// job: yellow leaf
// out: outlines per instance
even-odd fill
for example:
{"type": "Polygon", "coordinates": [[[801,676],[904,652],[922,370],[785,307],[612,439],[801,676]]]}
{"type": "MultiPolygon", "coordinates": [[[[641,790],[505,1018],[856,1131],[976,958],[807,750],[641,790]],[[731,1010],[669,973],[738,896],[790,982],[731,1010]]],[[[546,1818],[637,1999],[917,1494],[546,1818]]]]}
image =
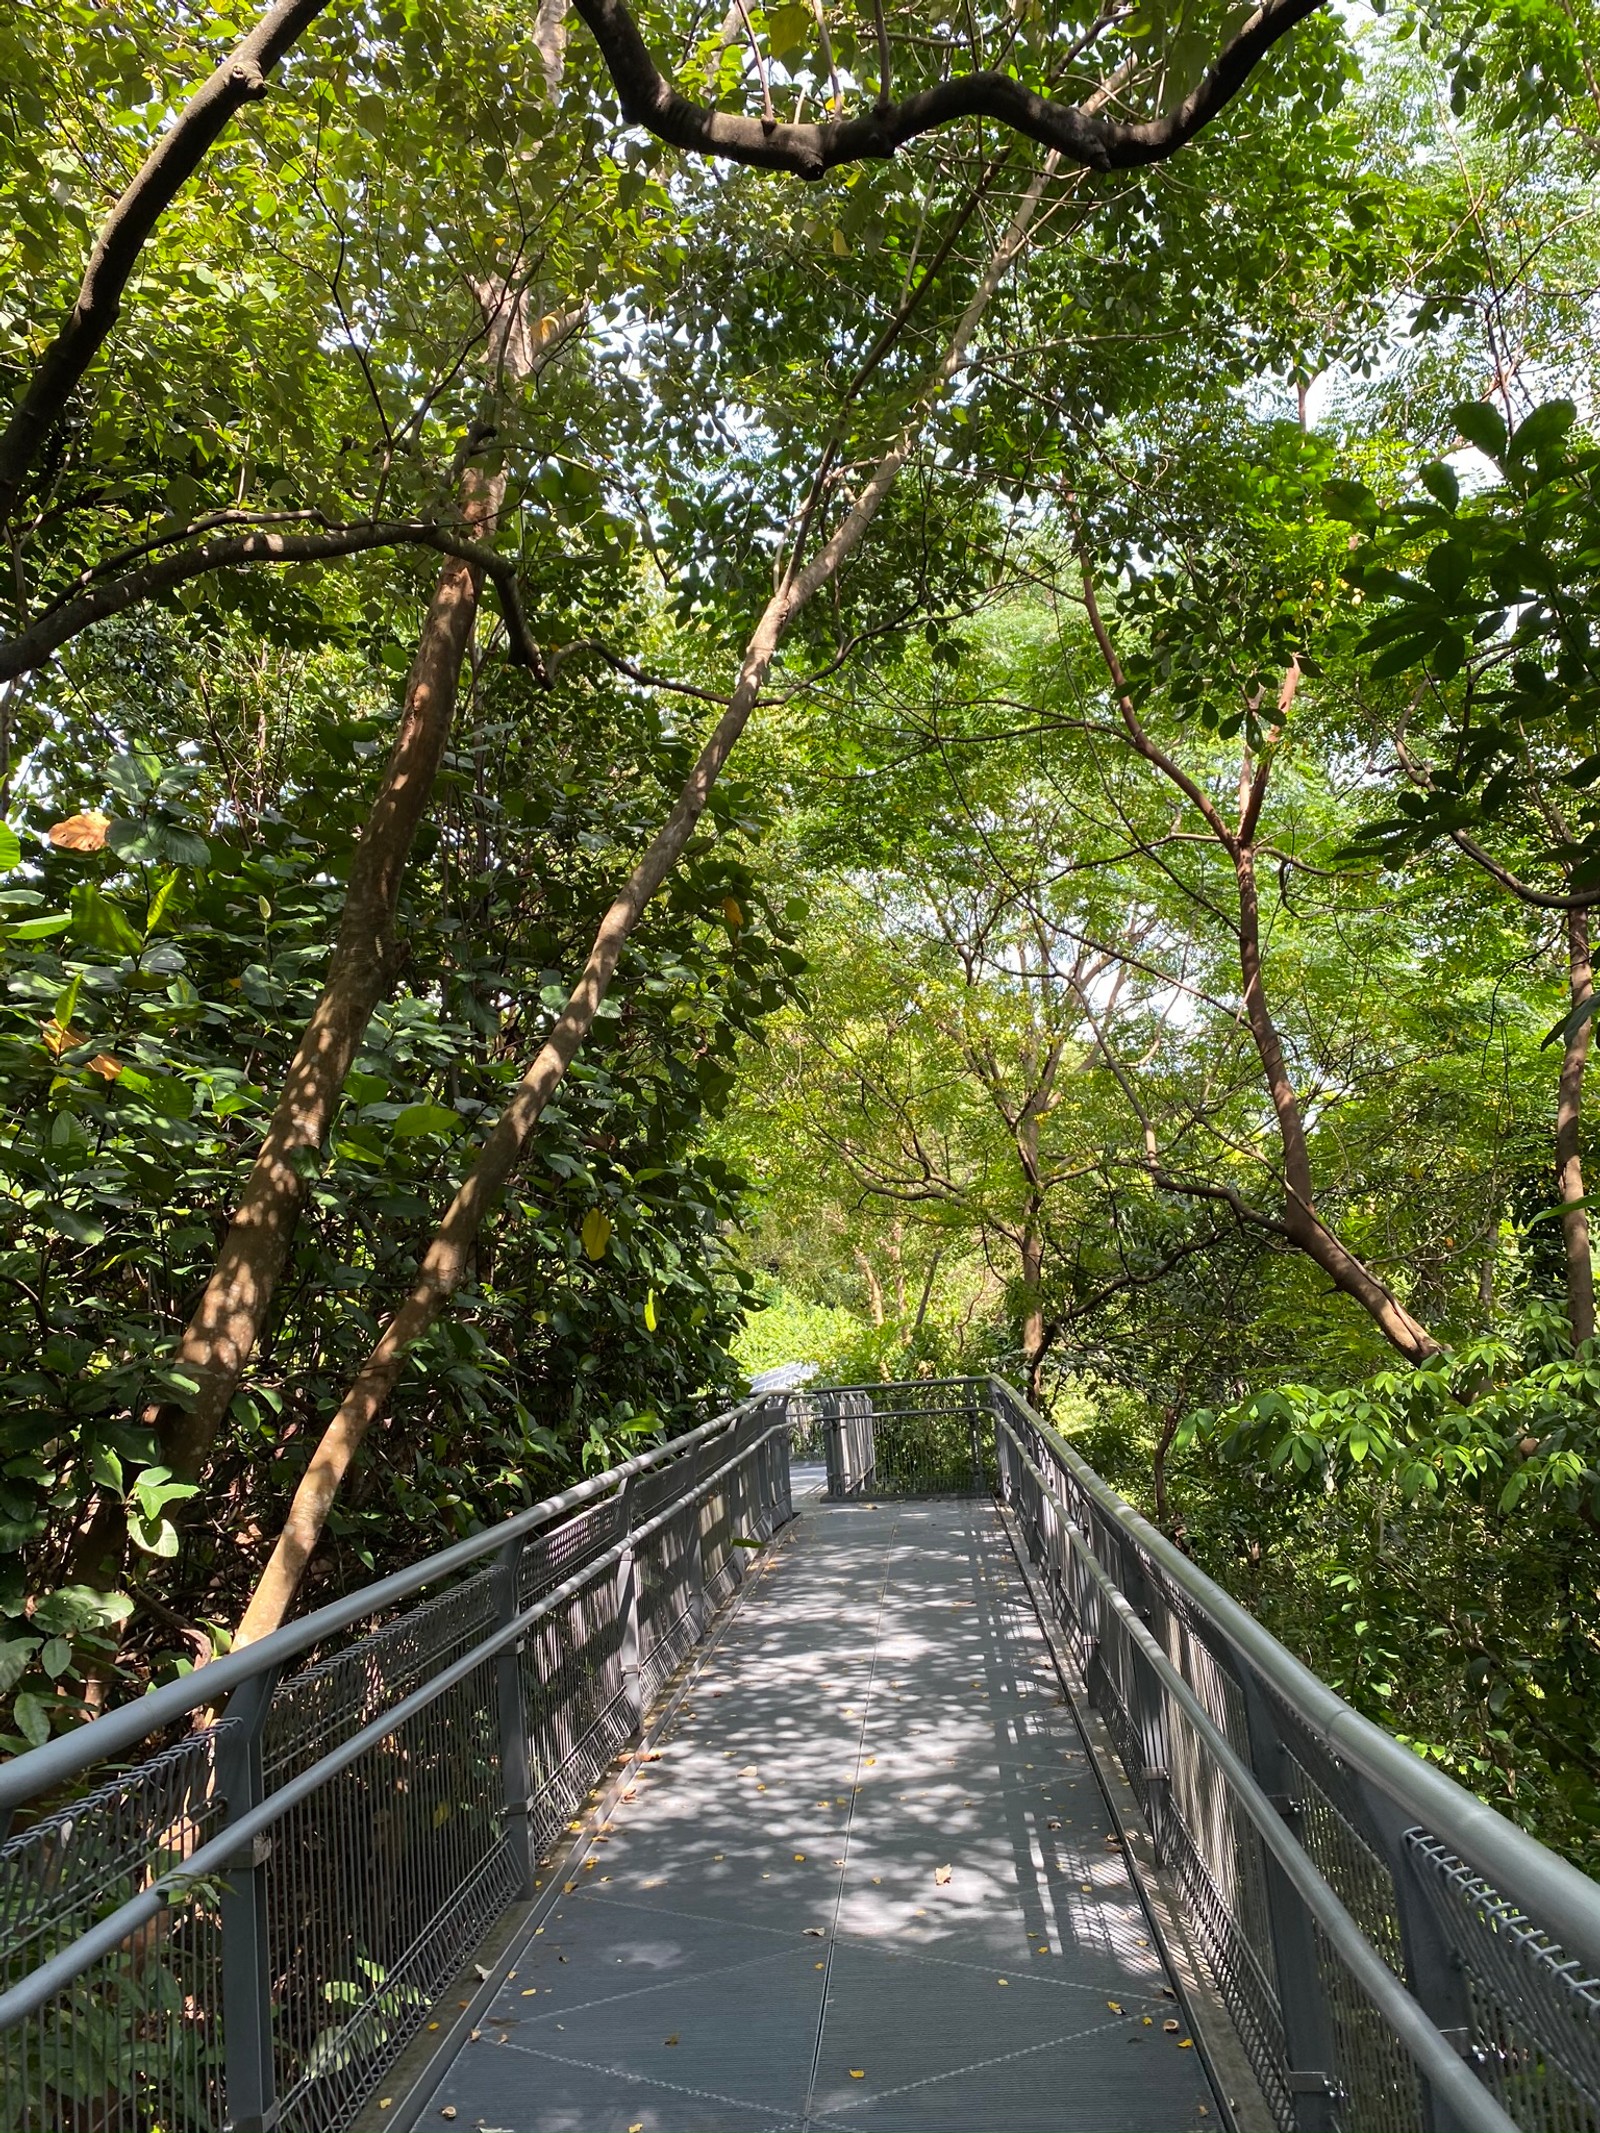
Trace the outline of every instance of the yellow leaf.
{"type": "Polygon", "coordinates": [[[124,1070],[123,1063],[112,1055],[101,1053],[91,1058],[87,1063],[87,1068],[108,1081],[113,1080],[120,1076],[124,1070]]]}
{"type": "Polygon", "coordinates": [[[842,257],[848,256],[849,247],[842,231],[836,228],[832,235],[832,246],[835,256],[842,257]]]}
{"type": "Polygon", "coordinates": [[[106,815],[97,811],[89,811],[72,816],[52,825],[47,833],[51,843],[61,849],[82,852],[95,852],[104,848],[110,823],[106,815]]]}
{"type": "Polygon", "coordinates": [[[438,1829],[449,1819],[452,1812],[451,1803],[441,1800],[436,1806],[433,1813],[433,1826],[438,1829]]]}
{"type": "Polygon", "coordinates": [[[1122,2005],[1112,2000],[1108,2000],[1106,2004],[1113,2014],[1120,2015],[1124,2012],[1122,2005]]]}
{"type": "Polygon", "coordinates": [[[861,2080],[865,2078],[865,2069],[849,2069],[849,2075],[851,2079],[861,2080]]]}
{"type": "Polygon", "coordinates": [[[745,922],[741,907],[735,898],[729,896],[722,905],[723,916],[731,929],[738,930],[745,922]]]}
{"type": "Polygon", "coordinates": [[[655,1292],[652,1288],[648,1293],[643,1316],[646,1330],[652,1333],[657,1329],[658,1322],[655,1292]]]}
{"type": "Polygon", "coordinates": [[[584,1250],[590,1259],[597,1262],[604,1257],[613,1226],[611,1220],[601,1208],[590,1208],[582,1223],[580,1234],[584,1250]]]}

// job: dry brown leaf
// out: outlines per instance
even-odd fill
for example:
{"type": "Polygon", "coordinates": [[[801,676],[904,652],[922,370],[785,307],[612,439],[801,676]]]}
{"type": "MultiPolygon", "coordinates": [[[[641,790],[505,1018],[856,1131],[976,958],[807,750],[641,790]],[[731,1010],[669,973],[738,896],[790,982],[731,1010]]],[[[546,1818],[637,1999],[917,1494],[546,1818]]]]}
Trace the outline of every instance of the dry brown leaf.
{"type": "Polygon", "coordinates": [[[679,2035],[675,2033],[668,2036],[664,2039],[664,2045],[671,2047],[676,2047],[679,2043],[679,2035]]]}
{"type": "Polygon", "coordinates": [[[948,1865],[937,1867],[934,1876],[936,1885],[943,1886],[948,1885],[952,1878],[952,1868],[948,1865]]]}
{"type": "Polygon", "coordinates": [[[809,1937],[815,1937],[822,1938],[826,1937],[825,1929],[815,1926],[803,1929],[805,1934],[809,1937]]]}
{"type": "Polygon", "coordinates": [[[110,819],[100,811],[87,811],[67,818],[50,826],[48,833],[50,842],[59,849],[83,852],[95,852],[105,848],[110,819]]]}
{"type": "Polygon", "coordinates": [[[1168,2019],[1163,2022],[1162,2026],[1165,2033],[1176,2034],[1181,2026],[1176,2019],[1168,2019]]]}
{"type": "Polygon", "coordinates": [[[42,1041],[45,1049],[53,1057],[59,1059],[65,1051],[83,1042],[83,1033],[64,1026],[53,1019],[40,1024],[42,1041]]]}
{"type": "Polygon", "coordinates": [[[457,2115],[457,2107],[453,2105],[447,2105],[440,2108],[439,2116],[448,2121],[453,2121],[457,2115]]]}
{"type": "Polygon", "coordinates": [[[112,1055],[101,1053],[94,1056],[86,1063],[87,1069],[99,1075],[108,1081],[118,1078],[124,1071],[123,1063],[112,1055]]]}

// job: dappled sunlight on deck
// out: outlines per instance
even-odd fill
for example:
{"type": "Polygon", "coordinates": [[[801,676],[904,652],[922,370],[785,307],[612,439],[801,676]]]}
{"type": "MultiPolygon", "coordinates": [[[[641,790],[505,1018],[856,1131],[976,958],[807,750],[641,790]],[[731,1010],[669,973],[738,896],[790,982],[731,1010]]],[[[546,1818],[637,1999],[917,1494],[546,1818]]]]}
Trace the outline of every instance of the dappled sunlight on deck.
{"type": "Polygon", "coordinates": [[[510,1960],[513,1973],[422,2115],[454,2106],[458,2124],[543,2133],[710,2128],[1199,2128],[1219,2122],[1201,2065],[1170,2022],[1176,2008],[1086,1751],[995,1511],[979,1500],[831,1506],[813,1502],[758,1577],[697,1676],[654,1763],[646,1764],[541,1931],[510,1960]]]}

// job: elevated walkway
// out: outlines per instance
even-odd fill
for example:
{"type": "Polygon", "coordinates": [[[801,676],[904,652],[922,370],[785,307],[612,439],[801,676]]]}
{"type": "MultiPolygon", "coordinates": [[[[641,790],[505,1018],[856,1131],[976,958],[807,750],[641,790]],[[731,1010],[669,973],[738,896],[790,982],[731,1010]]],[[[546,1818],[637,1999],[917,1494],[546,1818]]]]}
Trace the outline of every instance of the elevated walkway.
{"type": "Polygon", "coordinates": [[[1103,2129],[1329,2133],[1600,2133],[1600,1889],[1343,1703],[1112,1490],[1010,1387],[996,1379],[767,1393],[0,1768],[0,2127],[7,2133],[367,2133],[447,2124],[512,2133],[717,2133],[717,2129],[1103,2129]]]}
{"type": "Polygon", "coordinates": [[[786,2129],[1083,2129],[1083,2133],[1172,2133],[1222,2122],[1181,2011],[1009,1543],[989,1504],[938,1500],[861,1508],[809,1502],[694,1679],[677,1719],[540,1928],[508,1954],[509,1977],[420,2111],[425,2126],[453,2105],[458,2123],[532,2133],[786,2129]]]}

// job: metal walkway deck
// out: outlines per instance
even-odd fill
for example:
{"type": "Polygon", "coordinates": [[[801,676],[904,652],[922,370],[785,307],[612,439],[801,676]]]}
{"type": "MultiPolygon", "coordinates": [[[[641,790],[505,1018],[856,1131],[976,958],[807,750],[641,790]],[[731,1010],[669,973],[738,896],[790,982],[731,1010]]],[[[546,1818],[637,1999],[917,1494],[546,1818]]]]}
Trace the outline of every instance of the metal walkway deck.
{"type": "Polygon", "coordinates": [[[1166,2133],[1218,2125],[1217,2109],[1158,1957],[1084,1746],[996,1511],[978,1500],[835,1506],[812,1500],[745,1594],[662,1745],[545,1925],[518,1956],[493,2008],[436,2089],[418,2121],[531,2133],[720,2133],[720,2129],[1098,2129],[1166,2133]]]}

